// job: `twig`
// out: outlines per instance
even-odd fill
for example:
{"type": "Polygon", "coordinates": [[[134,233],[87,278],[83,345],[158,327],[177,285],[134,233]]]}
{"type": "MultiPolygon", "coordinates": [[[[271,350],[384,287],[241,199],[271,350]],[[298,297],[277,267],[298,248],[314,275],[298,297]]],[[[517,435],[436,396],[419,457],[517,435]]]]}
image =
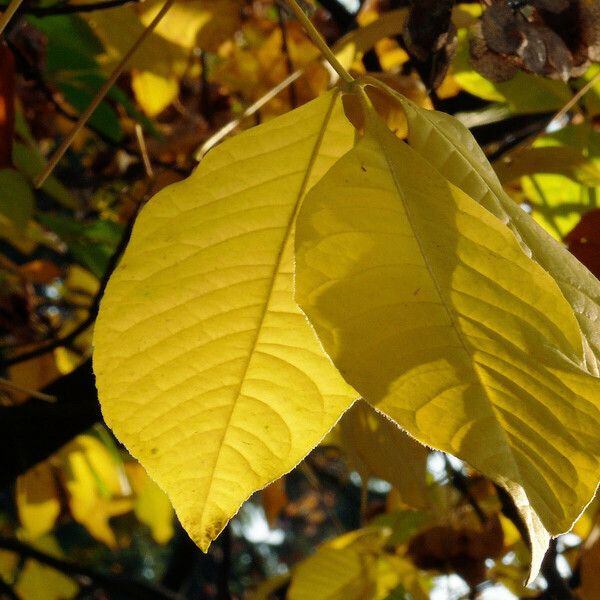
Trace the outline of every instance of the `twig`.
{"type": "Polygon", "coordinates": [[[526,138],[516,145],[510,150],[510,154],[520,151],[529,147],[554,123],[560,121],[594,85],[600,81],[600,70],[596,75],[570,98],[549,120],[545,125],[545,126],[526,138]]]}
{"type": "Polygon", "coordinates": [[[223,531],[221,535],[221,542],[222,556],[217,585],[218,585],[217,600],[231,600],[231,594],[229,588],[229,580],[231,567],[232,551],[232,538],[230,525],[228,524],[223,531]]]}
{"type": "Polygon", "coordinates": [[[0,377],[0,389],[4,389],[10,392],[24,393],[32,397],[48,402],[56,402],[56,397],[34,390],[28,389],[13,382],[7,379],[0,377]]]}
{"type": "Polygon", "coordinates": [[[146,173],[149,178],[154,178],[154,173],[148,153],[142,127],[139,123],[135,123],[135,132],[143,162],[146,173]]]}
{"type": "Polygon", "coordinates": [[[15,539],[7,538],[0,538],[0,548],[14,552],[26,559],[31,559],[48,566],[72,578],[85,587],[101,587],[104,591],[121,595],[125,594],[136,600],[181,600],[180,596],[170,591],[147,582],[120,576],[102,573],[74,563],[53,557],[15,539]]]}
{"type": "Polygon", "coordinates": [[[0,17],[0,37],[4,31],[12,18],[19,8],[23,0],[11,0],[11,1],[4,13],[0,17]]]}
{"type": "Polygon", "coordinates": [[[141,0],[104,0],[99,2],[78,4],[60,4],[52,6],[40,7],[27,7],[23,9],[23,13],[32,15],[38,17],[85,13],[109,9],[130,4],[139,3],[141,0]]]}
{"type": "Polygon", "coordinates": [[[77,134],[91,116],[97,107],[114,84],[133,55],[148,36],[152,33],[174,2],[174,0],[167,0],[164,4],[153,20],[138,38],[113,71],[111,75],[101,87],[95,97],[87,108],[80,116],[77,122],[58,148],[54,152],[43,171],[39,174],[35,181],[35,186],[39,188],[50,174],[71,144],[77,134]]]}
{"type": "Polygon", "coordinates": [[[307,34],[320,51],[323,56],[329,63],[337,73],[342,80],[348,84],[352,83],[354,79],[343,66],[332,51],[327,45],[322,37],[296,1],[297,0],[287,0],[290,7],[298,19],[304,27],[307,34]]]}
{"type": "Polygon", "coordinates": [[[276,96],[294,81],[302,75],[303,70],[297,70],[247,108],[240,117],[231,121],[224,126],[207,139],[195,153],[194,157],[199,162],[209,150],[216,145],[231,132],[235,130],[244,119],[254,114],[263,106],[276,96]]]}
{"type": "Polygon", "coordinates": [[[3,600],[21,600],[21,599],[10,585],[0,576],[0,598],[3,600]]]}
{"type": "Polygon", "coordinates": [[[94,323],[98,313],[100,302],[106,288],[109,279],[121,256],[129,240],[135,217],[130,220],[122,237],[115,251],[111,257],[108,265],[100,284],[99,289],[90,306],[87,317],[74,329],[68,334],[45,343],[30,351],[26,352],[4,359],[0,361],[0,370],[5,369],[15,364],[36,358],[54,350],[56,348],[65,346],[76,340],[76,338],[87,330],[94,323]]]}
{"type": "Polygon", "coordinates": [[[452,485],[463,495],[476,514],[482,524],[484,524],[488,521],[488,517],[480,506],[470,490],[467,477],[461,472],[453,467],[447,455],[444,453],[445,467],[447,472],[451,480],[452,485]]]}
{"type": "Polygon", "coordinates": [[[547,588],[540,597],[550,600],[567,600],[574,599],[575,597],[564,578],[559,573],[556,562],[557,556],[556,540],[552,539],[548,550],[541,565],[541,572],[547,582],[547,588]]]}
{"type": "Polygon", "coordinates": [[[200,112],[212,129],[213,123],[213,117],[212,104],[210,94],[210,85],[208,79],[208,75],[207,56],[206,52],[202,50],[200,56],[201,77],[200,102],[200,112]]]}
{"type": "MultiPolygon", "coordinates": [[[[289,49],[288,40],[288,35],[284,12],[281,5],[277,3],[276,7],[278,16],[279,27],[282,35],[282,48],[286,61],[288,75],[294,74],[295,70],[289,49]]],[[[291,108],[296,108],[298,104],[295,82],[291,82],[289,88],[289,97],[291,108]]]]}

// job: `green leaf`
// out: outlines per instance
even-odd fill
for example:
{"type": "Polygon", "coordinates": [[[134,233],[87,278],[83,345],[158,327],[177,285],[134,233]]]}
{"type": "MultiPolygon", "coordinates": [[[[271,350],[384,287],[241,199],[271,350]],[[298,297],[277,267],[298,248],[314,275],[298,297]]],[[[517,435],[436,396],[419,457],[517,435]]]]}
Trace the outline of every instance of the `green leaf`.
{"type": "Polygon", "coordinates": [[[560,243],[555,240],[507,195],[487,159],[470,132],[460,122],[443,113],[425,110],[388,88],[388,93],[393,94],[404,107],[409,125],[409,140],[412,147],[429,161],[438,171],[503,222],[507,224],[526,253],[554,278],[564,296],[572,307],[584,337],[583,341],[586,358],[586,368],[592,375],[598,375],[600,355],[600,282],[560,243]]]}
{"type": "Polygon", "coordinates": [[[31,217],[35,204],[35,197],[32,189],[29,183],[22,173],[12,168],[0,169],[0,212],[10,219],[18,229],[23,230],[31,217]]]}
{"type": "Polygon", "coordinates": [[[38,213],[35,218],[45,226],[56,233],[66,243],[73,258],[91,271],[96,277],[101,278],[104,274],[111,258],[121,238],[123,226],[112,221],[99,219],[89,223],[82,223],[67,216],[38,213]]]}
{"type": "Polygon", "coordinates": [[[293,298],[293,235],[295,215],[305,193],[353,143],[354,130],[345,119],[337,91],[332,91],[288,114],[247,131],[212,150],[189,179],[160,191],[141,211],[128,248],[108,286],[94,333],[94,367],[103,414],[115,433],[167,493],[185,529],[204,551],[248,496],[294,467],[322,438],[356,397],[332,366],[293,298]]]}
{"type": "Polygon", "coordinates": [[[363,396],[422,443],[456,455],[506,488],[511,494],[530,532],[533,546],[532,575],[537,574],[550,535],[567,531],[595,494],[600,463],[600,380],[585,372],[581,333],[572,312],[553,279],[524,253],[509,229],[480,205],[441,176],[427,161],[391,133],[374,114],[360,143],[346,154],[308,194],[297,219],[296,258],[296,298],[315,328],[324,347],[348,382],[363,396]]]}
{"type": "MultiPolygon", "coordinates": [[[[100,132],[113,141],[118,142],[122,139],[123,134],[117,113],[114,110],[105,100],[98,105],[88,122],[100,132]]],[[[81,112],[86,109],[94,97],[97,89],[86,85],[86,83],[74,79],[67,81],[57,81],[56,86],[60,89],[66,100],[76,111],[81,112]]]]}
{"type": "Polygon", "coordinates": [[[41,31],[46,35],[47,41],[45,60],[45,69],[50,73],[66,70],[70,71],[93,70],[98,68],[96,57],[102,52],[103,48],[101,43],[87,23],[80,17],[76,15],[58,15],[39,18],[28,15],[27,20],[37,29],[41,31]]]}
{"type": "MultiPolygon", "coordinates": [[[[45,161],[37,149],[32,145],[23,144],[16,141],[13,146],[12,156],[14,165],[32,182],[43,169],[45,165],[45,161]]],[[[51,174],[46,180],[41,189],[63,206],[67,208],[74,209],[78,209],[78,202],[58,179],[51,174]]]]}

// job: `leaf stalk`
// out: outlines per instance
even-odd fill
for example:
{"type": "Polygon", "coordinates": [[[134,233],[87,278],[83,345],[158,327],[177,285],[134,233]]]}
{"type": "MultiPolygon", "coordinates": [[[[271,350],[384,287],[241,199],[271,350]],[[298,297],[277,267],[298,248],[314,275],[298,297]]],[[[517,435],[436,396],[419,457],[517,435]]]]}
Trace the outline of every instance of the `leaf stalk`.
{"type": "Polygon", "coordinates": [[[350,84],[354,82],[354,79],[343,66],[332,51],[327,45],[326,42],[299,5],[296,0],[287,0],[288,4],[298,19],[304,27],[309,37],[318,48],[324,57],[330,64],[344,82],[350,84]]]}

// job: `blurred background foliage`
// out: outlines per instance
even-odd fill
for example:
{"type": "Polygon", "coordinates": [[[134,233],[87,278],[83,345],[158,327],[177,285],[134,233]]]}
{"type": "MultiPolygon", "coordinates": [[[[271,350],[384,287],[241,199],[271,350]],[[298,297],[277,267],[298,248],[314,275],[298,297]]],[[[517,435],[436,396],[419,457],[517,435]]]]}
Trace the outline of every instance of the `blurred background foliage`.
{"type": "MultiPolygon", "coordinates": [[[[569,534],[556,540],[532,589],[523,588],[529,561],[526,535],[509,498],[499,488],[457,460],[407,442],[390,423],[365,404],[358,403],[298,468],[250,499],[205,557],[178,525],[167,498],[101,423],[90,366],[91,334],[101,292],[124,247],[138,209],[159,189],[188,175],[225,126],[240,131],[315,98],[330,85],[332,76],[310,41],[282,4],[266,0],[178,0],[138,51],[41,188],[33,186],[47,160],[118,62],[158,12],[162,2],[31,0],[23,3],[0,40],[0,438],[2,453],[0,508],[0,596],[11,600],[237,598],[343,599],[600,598],[600,525],[594,500],[569,534]],[[271,90],[291,75],[292,82],[276,94],[271,90]]],[[[329,0],[305,7],[344,65],[360,73],[370,71],[421,105],[450,112],[473,130],[512,197],[595,273],[600,276],[600,65],[600,7],[592,0],[485,1],[467,3],[389,0],[329,0]]],[[[373,102],[398,136],[405,136],[406,124],[399,108],[374,92],[373,102]]]]}

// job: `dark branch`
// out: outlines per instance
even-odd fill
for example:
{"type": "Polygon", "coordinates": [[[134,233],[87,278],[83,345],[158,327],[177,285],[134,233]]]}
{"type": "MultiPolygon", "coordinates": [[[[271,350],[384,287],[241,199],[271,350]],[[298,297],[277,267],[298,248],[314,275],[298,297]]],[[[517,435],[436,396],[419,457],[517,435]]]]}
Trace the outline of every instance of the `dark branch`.
{"type": "Polygon", "coordinates": [[[17,553],[23,558],[35,560],[56,570],[72,578],[85,587],[91,587],[100,588],[107,592],[116,594],[120,596],[124,594],[136,600],[181,600],[180,596],[159,586],[141,580],[137,580],[122,576],[103,573],[74,563],[53,557],[42,552],[17,540],[8,538],[0,538],[0,548],[17,553]]]}
{"type": "Polygon", "coordinates": [[[91,358],[71,373],[58,379],[43,389],[43,393],[56,397],[58,401],[50,402],[32,398],[17,406],[0,406],[0,454],[2,458],[0,465],[0,489],[5,488],[13,482],[15,478],[59,449],[77,435],[88,429],[97,422],[102,421],[92,370],[91,358]]]}
{"type": "Polygon", "coordinates": [[[444,453],[445,467],[452,484],[463,496],[476,514],[482,524],[485,524],[488,520],[487,515],[479,505],[476,498],[473,495],[469,487],[468,478],[461,472],[453,467],[447,455],[444,453]]]}
{"type": "Polygon", "coordinates": [[[9,584],[0,577],[0,599],[5,600],[21,600],[21,599],[9,584]]]}
{"type": "Polygon", "coordinates": [[[36,358],[54,350],[59,347],[67,346],[74,341],[94,323],[98,313],[100,301],[103,295],[111,275],[127,245],[133,224],[133,218],[128,224],[124,233],[115,251],[111,257],[104,276],[101,281],[100,287],[89,308],[87,317],[72,331],[66,335],[47,342],[30,351],[19,354],[0,361],[0,369],[5,369],[15,364],[36,358]]]}
{"type": "Polygon", "coordinates": [[[69,4],[58,4],[53,6],[41,7],[24,7],[21,14],[27,14],[38,17],[94,12],[100,10],[104,10],[139,2],[139,0],[104,0],[99,2],[73,5],[69,4]]]}

